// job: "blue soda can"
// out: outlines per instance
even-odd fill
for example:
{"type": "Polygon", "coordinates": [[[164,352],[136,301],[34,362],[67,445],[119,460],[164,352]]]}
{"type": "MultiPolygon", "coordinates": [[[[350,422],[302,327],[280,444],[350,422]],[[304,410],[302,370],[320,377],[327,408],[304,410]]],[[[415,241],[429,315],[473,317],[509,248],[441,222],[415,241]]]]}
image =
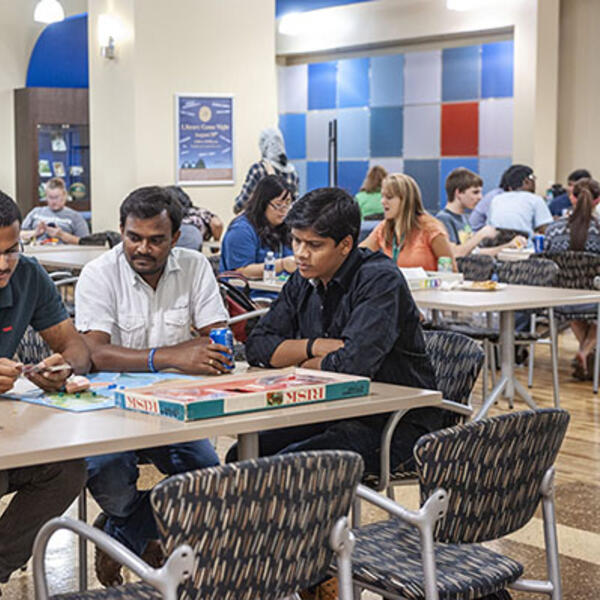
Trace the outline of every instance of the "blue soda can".
{"type": "Polygon", "coordinates": [[[544,244],[545,236],[542,234],[538,234],[534,235],[533,240],[534,249],[536,253],[542,253],[544,250],[544,244]]]}
{"type": "MultiPolygon", "coordinates": [[[[226,328],[219,328],[211,329],[209,336],[212,342],[228,347],[231,353],[227,354],[223,352],[220,353],[232,360],[232,364],[234,360],[233,355],[233,334],[230,329],[225,327],[226,328]]],[[[236,366],[233,363],[231,367],[225,367],[231,370],[236,366]]]]}

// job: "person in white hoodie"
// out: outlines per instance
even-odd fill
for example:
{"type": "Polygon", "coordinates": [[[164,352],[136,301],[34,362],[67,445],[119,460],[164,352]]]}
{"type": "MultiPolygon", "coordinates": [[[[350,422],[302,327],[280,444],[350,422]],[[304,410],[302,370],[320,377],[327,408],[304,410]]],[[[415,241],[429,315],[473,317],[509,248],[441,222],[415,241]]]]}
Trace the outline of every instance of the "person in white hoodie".
{"type": "Polygon", "coordinates": [[[234,213],[238,214],[243,211],[253,192],[260,180],[267,175],[277,175],[285,181],[292,194],[294,200],[298,198],[299,178],[293,165],[288,160],[285,150],[285,146],[282,133],[278,128],[271,127],[262,130],[259,137],[259,146],[261,153],[261,159],[250,166],[241,190],[234,202],[234,213]]]}

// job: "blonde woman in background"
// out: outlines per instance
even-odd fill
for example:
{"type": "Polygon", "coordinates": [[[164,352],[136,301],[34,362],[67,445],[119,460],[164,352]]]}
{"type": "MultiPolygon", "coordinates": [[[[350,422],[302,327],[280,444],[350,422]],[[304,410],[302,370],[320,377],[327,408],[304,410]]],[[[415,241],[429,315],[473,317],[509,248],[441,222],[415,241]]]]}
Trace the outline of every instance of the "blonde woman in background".
{"type": "Polygon", "coordinates": [[[381,201],[381,190],[382,182],[388,174],[386,170],[382,166],[376,165],[369,169],[364,181],[359,192],[355,198],[360,208],[362,219],[382,218],[383,212],[381,201]]]}
{"type": "MultiPolygon", "coordinates": [[[[442,223],[425,211],[419,186],[413,178],[404,174],[390,174],[382,181],[382,203],[384,219],[360,245],[374,251],[380,250],[393,259],[399,267],[422,267],[427,270],[437,270],[439,257],[453,257],[446,229],[442,223]]],[[[457,269],[453,258],[452,258],[453,270],[457,269]]]]}

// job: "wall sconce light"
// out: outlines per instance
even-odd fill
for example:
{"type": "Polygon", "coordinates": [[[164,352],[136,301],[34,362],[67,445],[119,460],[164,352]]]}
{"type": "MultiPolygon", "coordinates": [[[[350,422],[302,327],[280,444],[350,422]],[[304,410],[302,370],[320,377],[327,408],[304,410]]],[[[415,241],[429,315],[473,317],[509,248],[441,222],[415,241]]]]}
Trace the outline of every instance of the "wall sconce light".
{"type": "Polygon", "coordinates": [[[48,24],[64,20],[65,16],[64,9],[58,0],[39,0],[34,11],[34,21],[48,24]]]}
{"type": "Polygon", "coordinates": [[[98,36],[101,54],[106,59],[116,59],[116,43],[120,38],[121,28],[122,30],[121,24],[118,18],[112,15],[106,14],[101,14],[98,19],[98,36]]]}

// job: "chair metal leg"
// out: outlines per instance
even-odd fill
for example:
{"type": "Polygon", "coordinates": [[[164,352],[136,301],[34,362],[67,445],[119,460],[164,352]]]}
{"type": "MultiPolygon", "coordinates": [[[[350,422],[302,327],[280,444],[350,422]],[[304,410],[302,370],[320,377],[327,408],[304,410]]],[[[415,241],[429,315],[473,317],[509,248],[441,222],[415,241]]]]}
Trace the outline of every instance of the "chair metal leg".
{"type": "MultiPolygon", "coordinates": [[[[82,593],[87,590],[88,583],[87,578],[87,540],[82,536],[78,536],[79,571],[79,589],[82,593]]],[[[84,487],[80,493],[78,499],[78,518],[80,521],[87,522],[87,507],[86,488],[84,487]]]]}
{"type": "Polygon", "coordinates": [[[552,584],[552,600],[562,600],[562,592],[556,524],[556,519],[554,505],[554,468],[552,467],[546,473],[541,485],[545,544],[548,575],[549,579],[552,584]]]}
{"type": "Polygon", "coordinates": [[[485,403],[486,398],[488,389],[488,375],[489,363],[490,345],[489,340],[484,340],[483,343],[484,355],[484,359],[482,373],[482,403],[485,403]]]}
{"type": "Polygon", "coordinates": [[[387,497],[394,501],[395,501],[395,497],[393,487],[394,486],[388,485],[386,489],[386,493],[387,497]]]}
{"type": "Polygon", "coordinates": [[[597,330],[596,343],[594,364],[593,387],[593,393],[596,394],[598,393],[599,382],[600,368],[600,303],[598,304],[597,323],[597,330]]]}

